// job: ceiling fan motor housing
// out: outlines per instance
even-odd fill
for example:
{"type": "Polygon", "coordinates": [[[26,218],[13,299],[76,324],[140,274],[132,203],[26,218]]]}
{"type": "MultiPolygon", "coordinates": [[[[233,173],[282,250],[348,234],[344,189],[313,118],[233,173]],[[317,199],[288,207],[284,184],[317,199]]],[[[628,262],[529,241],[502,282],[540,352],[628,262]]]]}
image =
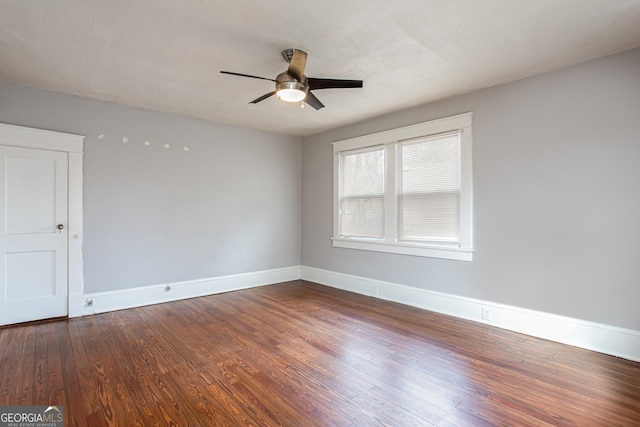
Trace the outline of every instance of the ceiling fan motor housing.
{"type": "Polygon", "coordinates": [[[276,78],[276,91],[279,91],[283,89],[299,90],[307,94],[309,90],[308,82],[305,76],[302,81],[299,81],[292,76],[287,73],[288,72],[284,72],[279,74],[276,78]]]}

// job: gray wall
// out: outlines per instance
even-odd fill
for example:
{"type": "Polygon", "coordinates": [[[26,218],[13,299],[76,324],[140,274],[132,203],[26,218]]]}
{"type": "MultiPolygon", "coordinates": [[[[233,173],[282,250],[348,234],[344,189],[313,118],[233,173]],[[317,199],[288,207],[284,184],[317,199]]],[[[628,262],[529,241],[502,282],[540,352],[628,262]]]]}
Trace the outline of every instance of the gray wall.
{"type": "Polygon", "coordinates": [[[640,330],[640,133],[640,50],[634,50],[566,69],[391,114],[303,139],[302,264],[309,266],[463,296],[518,306],[623,327],[640,330]],[[474,219],[475,255],[471,263],[334,248],[330,242],[332,218],[332,165],[331,142],[468,111],[474,111],[474,219]]]}
{"type": "Polygon", "coordinates": [[[0,81],[0,122],[86,135],[84,162],[84,249],[85,289],[87,293],[300,265],[300,190],[301,146],[300,139],[214,124],[178,116],[147,111],[41,90],[0,81]],[[129,143],[122,144],[122,136],[129,137],[129,143]],[[98,134],[105,134],[104,140],[98,140],[98,134]],[[169,151],[161,146],[171,144],[169,151]],[[143,146],[148,139],[152,146],[143,146]],[[185,144],[191,151],[182,151],[185,144]]]}

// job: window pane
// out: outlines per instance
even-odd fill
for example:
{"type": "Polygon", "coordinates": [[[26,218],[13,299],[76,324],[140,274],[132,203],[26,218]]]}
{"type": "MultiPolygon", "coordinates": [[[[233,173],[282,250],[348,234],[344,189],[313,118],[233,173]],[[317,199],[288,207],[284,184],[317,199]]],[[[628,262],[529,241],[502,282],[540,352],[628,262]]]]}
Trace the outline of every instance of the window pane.
{"type": "Polygon", "coordinates": [[[384,232],[384,152],[383,147],[369,149],[365,151],[349,152],[342,154],[340,158],[341,166],[341,183],[339,232],[340,236],[383,238],[384,232]]]}
{"type": "Polygon", "coordinates": [[[398,227],[399,239],[409,241],[459,242],[459,204],[460,190],[459,133],[441,135],[399,145],[399,153],[400,159],[398,203],[399,222],[398,227]]]}
{"type": "Polygon", "coordinates": [[[381,195],[384,191],[384,152],[382,148],[363,152],[350,153],[346,153],[341,156],[342,172],[342,196],[365,195],[381,195]]]}
{"type": "Polygon", "coordinates": [[[382,238],[384,231],[384,202],[382,197],[367,197],[365,198],[351,198],[341,200],[340,231],[340,235],[344,236],[376,238],[382,238]]]}

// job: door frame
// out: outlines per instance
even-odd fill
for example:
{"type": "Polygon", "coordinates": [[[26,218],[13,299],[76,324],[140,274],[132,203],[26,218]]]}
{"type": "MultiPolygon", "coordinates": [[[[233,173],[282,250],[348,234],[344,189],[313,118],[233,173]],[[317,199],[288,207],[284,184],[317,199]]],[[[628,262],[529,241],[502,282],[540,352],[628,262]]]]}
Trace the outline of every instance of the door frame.
{"type": "Polygon", "coordinates": [[[84,293],[83,266],[83,256],[82,252],[83,242],[83,153],[85,136],[33,128],[0,123],[0,145],[65,152],[68,156],[68,236],[67,240],[68,284],[68,317],[77,317],[83,315],[84,293]]]}

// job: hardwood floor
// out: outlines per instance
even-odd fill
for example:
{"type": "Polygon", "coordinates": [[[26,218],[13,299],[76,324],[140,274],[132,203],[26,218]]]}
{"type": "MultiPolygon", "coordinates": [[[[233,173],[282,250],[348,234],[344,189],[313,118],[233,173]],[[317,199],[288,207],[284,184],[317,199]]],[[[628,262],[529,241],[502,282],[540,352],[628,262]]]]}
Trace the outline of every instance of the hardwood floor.
{"type": "Polygon", "coordinates": [[[68,426],[308,426],[629,426],[640,425],[640,364],[466,321],[300,281],[63,321],[0,328],[0,405],[63,405],[68,426]]]}

